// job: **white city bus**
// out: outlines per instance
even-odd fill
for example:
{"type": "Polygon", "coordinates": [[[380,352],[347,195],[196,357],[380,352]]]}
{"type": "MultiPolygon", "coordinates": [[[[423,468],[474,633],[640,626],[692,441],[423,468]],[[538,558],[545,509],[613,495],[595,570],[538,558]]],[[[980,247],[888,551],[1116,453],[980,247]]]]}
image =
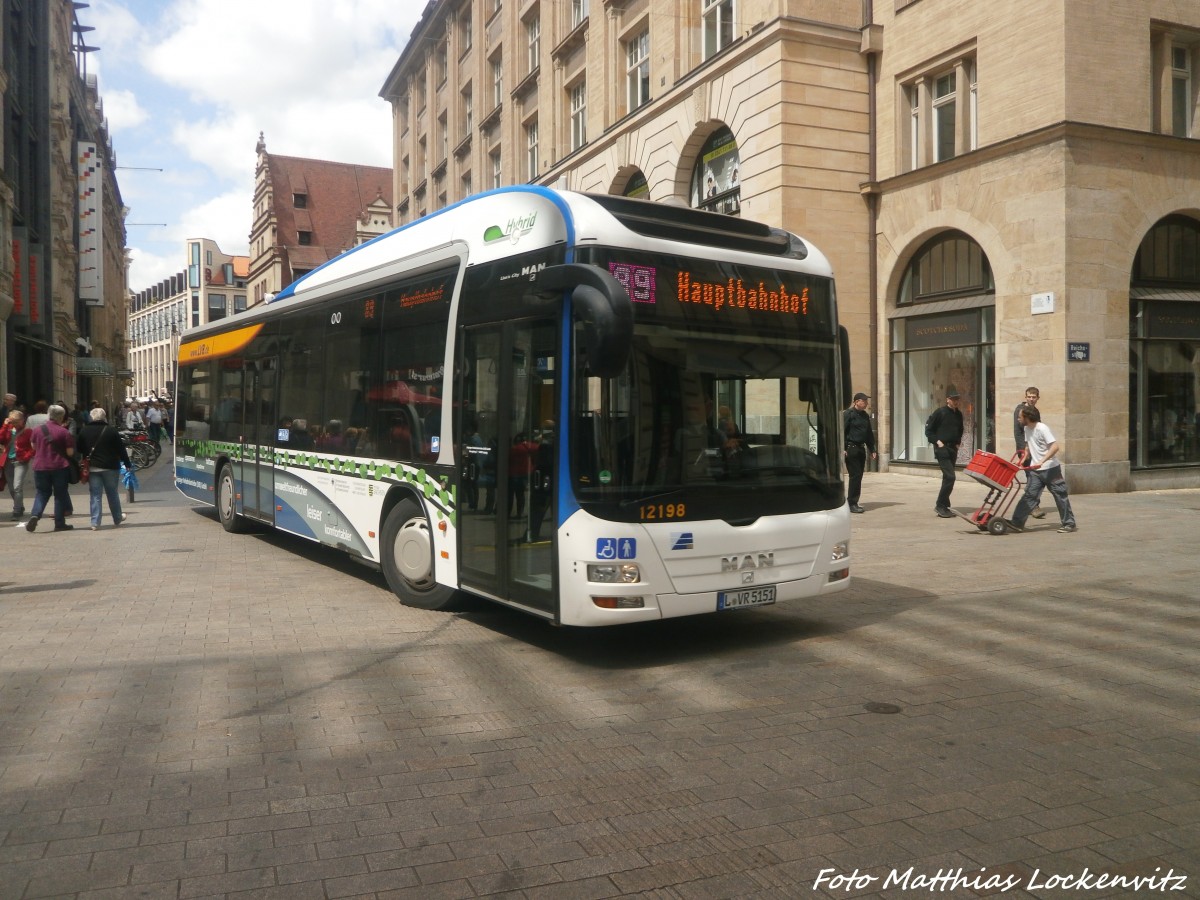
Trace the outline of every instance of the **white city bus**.
{"type": "Polygon", "coordinates": [[[339,548],[380,569],[403,603],[427,609],[446,608],[461,590],[567,625],[604,625],[764,606],[843,590],[849,584],[849,519],[840,472],[840,401],[847,340],[838,325],[831,267],[819,251],[794,235],[746,220],[663,204],[521,186],[482,193],[359,246],[297,280],[267,304],[185,333],[178,355],[176,485],[188,498],[215,506],[222,525],[233,532],[251,521],[339,548]]]}

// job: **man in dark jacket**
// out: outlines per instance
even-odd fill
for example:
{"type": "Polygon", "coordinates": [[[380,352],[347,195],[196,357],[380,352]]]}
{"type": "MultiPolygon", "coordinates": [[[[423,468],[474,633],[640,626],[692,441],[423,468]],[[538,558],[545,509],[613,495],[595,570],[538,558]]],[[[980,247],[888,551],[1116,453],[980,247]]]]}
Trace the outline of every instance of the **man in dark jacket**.
{"type": "Polygon", "coordinates": [[[948,518],[955,515],[950,508],[950,498],[955,482],[955,464],[964,429],[962,413],[959,409],[960,396],[954,386],[947,387],[945,405],[934,411],[927,421],[925,427],[926,437],[934,447],[934,454],[942,472],[942,485],[934,508],[938,516],[948,518]]]}
{"type": "Polygon", "coordinates": [[[862,481],[868,453],[872,459],[876,458],[875,441],[870,417],[865,411],[870,397],[864,393],[860,392],[854,395],[852,404],[843,414],[844,450],[844,458],[849,479],[847,497],[851,513],[862,513],[866,511],[859,504],[862,481]]]}

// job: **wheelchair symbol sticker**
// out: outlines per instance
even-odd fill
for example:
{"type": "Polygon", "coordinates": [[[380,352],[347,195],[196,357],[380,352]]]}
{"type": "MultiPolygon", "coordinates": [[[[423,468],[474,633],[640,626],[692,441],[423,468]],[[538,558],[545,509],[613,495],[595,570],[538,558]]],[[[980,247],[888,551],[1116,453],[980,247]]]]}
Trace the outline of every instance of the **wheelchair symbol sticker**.
{"type": "Polygon", "coordinates": [[[630,538],[598,538],[596,548],[596,557],[601,560],[624,559],[636,559],[636,539],[630,538]]]}

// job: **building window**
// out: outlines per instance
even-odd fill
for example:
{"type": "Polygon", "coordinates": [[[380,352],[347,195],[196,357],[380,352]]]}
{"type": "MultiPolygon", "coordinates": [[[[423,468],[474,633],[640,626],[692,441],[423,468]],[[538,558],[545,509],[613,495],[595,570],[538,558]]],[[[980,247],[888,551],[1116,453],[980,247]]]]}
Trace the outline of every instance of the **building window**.
{"type": "Polygon", "coordinates": [[[939,76],[934,83],[933,109],[934,123],[934,162],[953,158],[955,154],[956,118],[956,106],[955,73],[951,72],[939,76]]]}
{"type": "Polygon", "coordinates": [[[642,31],[628,42],[626,46],[627,68],[627,90],[628,110],[633,111],[650,100],[649,46],[649,29],[642,31]]]}
{"type": "Polygon", "coordinates": [[[458,26],[459,32],[460,53],[465,54],[472,46],[472,21],[471,6],[468,4],[462,7],[459,12],[458,26]]]}
{"type": "Polygon", "coordinates": [[[447,116],[444,112],[438,119],[438,137],[440,141],[440,150],[439,163],[447,159],[449,152],[449,133],[447,116]]]}
{"type": "Polygon", "coordinates": [[[293,193],[293,207],[296,209],[303,209],[307,208],[307,195],[303,193],[293,193]]]}
{"type": "Polygon", "coordinates": [[[527,54],[527,72],[531,73],[537,70],[540,64],[540,16],[535,15],[525,23],[528,53],[527,54]]]}
{"type": "Polygon", "coordinates": [[[493,108],[500,106],[503,99],[503,69],[501,56],[498,56],[491,61],[491,70],[493,90],[493,108]]]}
{"type": "Polygon", "coordinates": [[[440,86],[445,83],[448,77],[448,43],[444,41],[438,45],[436,52],[436,61],[437,83],[440,86]]]}
{"type": "Polygon", "coordinates": [[[298,231],[298,243],[302,246],[308,246],[312,244],[312,235],[311,231],[298,231]]]}
{"type": "Polygon", "coordinates": [[[571,0],[571,15],[570,26],[572,30],[582,24],[589,14],[588,10],[589,0],[571,0]]]}
{"type": "Polygon", "coordinates": [[[938,235],[916,251],[904,274],[891,323],[892,365],[896,401],[893,407],[893,459],[933,464],[933,452],[924,434],[924,424],[929,415],[942,404],[951,387],[961,393],[965,432],[957,462],[964,465],[978,448],[995,452],[994,371],[995,288],[990,265],[979,244],[962,232],[952,230],[938,235]]]}
{"type": "Polygon", "coordinates": [[[701,0],[703,25],[704,59],[710,58],[732,43],[734,32],[733,24],[734,14],[734,0],[701,0]]]}
{"type": "Polygon", "coordinates": [[[1159,221],[1142,239],[1131,274],[1130,303],[1130,463],[1133,468],[1186,466],[1200,464],[1200,366],[1200,300],[1194,299],[1200,295],[1200,221],[1185,215],[1171,215],[1159,221]]]}
{"type": "Polygon", "coordinates": [[[950,159],[976,148],[978,121],[976,65],[973,59],[963,59],[952,69],[932,72],[904,85],[902,93],[905,116],[900,119],[907,133],[902,144],[905,150],[904,164],[908,170],[950,159]]]}
{"type": "Polygon", "coordinates": [[[729,128],[723,127],[716,130],[701,147],[693,170],[691,188],[691,203],[693,207],[726,214],[737,215],[740,211],[740,153],[735,136],[729,128]]]}
{"type": "Polygon", "coordinates": [[[471,85],[467,85],[462,92],[462,109],[464,137],[471,135],[474,126],[473,115],[473,98],[471,85]]]}
{"type": "Polygon", "coordinates": [[[500,149],[490,153],[491,169],[491,185],[492,189],[501,187],[503,183],[502,174],[502,162],[500,149]]]}
{"type": "Polygon", "coordinates": [[[461,180],[462,190],[464,198],[472,195],[473,191],[473,181],[471,172],[467,172],[462,175],[461,180]]]}
{"type": "Polygon", "coordinates": [[[581,81],[570,89],[570,107],[571,141],[570,146],[572,151],[581,148],[587,141],[586,125],[587,103],[587,87],[586,79],[581,81]]]}
{"type": "Polygon", "coordinates": [[[1191,85],[1192,53],[1188,47],[1177,45],[1171,45],[1171,104],[1172,112],[1171,133],[1175,136],[1186,137],[1191,135],[1193,106],[1191,85]]]}
{"type": "Polygon", "coordinates": [[[538,123],[536,119],[525,126],[526,142],[526,172],[527,180],[531,182],[535,180],[539,170],[538,147],[538,123]]]}

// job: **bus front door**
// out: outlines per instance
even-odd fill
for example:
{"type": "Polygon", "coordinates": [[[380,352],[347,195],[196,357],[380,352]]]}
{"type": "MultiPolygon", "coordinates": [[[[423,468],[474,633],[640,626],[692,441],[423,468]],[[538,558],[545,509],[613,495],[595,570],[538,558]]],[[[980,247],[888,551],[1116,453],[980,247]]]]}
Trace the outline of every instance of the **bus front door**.
{"type": "Polygon", "coordinates": [[[274,525],[274,446],[276,441],[275,410],[277,360],[273,357],[244,361],[244,376],[242,454],[243,484],[242,488],[243,514],[250,518],[274,525]]]}
{"type": "Polygon", "coordinates": [[[462,424],[459,457],[463,462],[463,488],[459,493],[462,586],[550,615],[555,615],[554,566],[556,539],[555,501],[557,429],[555,422],[557,363],[557,327],[553,321],[517,322],[471,328],[464,332],[461,372],[462,424]]]}

